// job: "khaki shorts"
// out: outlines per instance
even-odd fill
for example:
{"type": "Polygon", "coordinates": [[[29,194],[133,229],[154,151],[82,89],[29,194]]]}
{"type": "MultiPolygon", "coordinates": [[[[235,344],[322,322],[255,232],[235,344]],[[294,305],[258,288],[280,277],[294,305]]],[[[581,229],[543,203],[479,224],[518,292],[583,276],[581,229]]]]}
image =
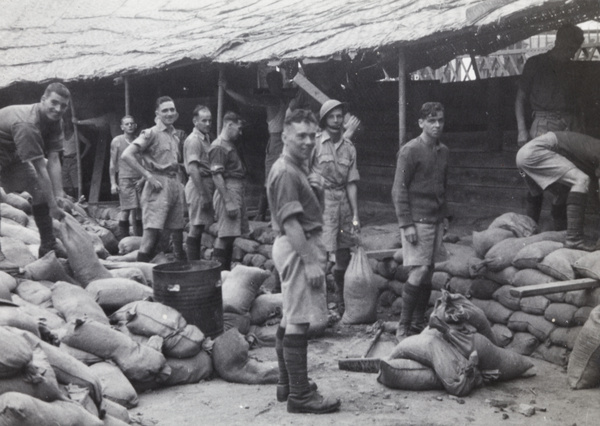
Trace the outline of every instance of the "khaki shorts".
{"type": "Polygon", "coordinates": [[[120,206],[121,210],[128,210],[140,208],[140,199],[142,191],[137,189],[136,184],[141,179],[135,178],[119,178],[118,182],[119,186],[119,198],[120,206]]]}
{"type": "Polygon", "coordinates": [[[163,188],[159,191],[153,191],[150,185],[145,184],[141,195],[142,217],[144,228],[180,230],[184,228],[184,209],[185,203],[183,186],[177,177],[171,177],[164,175],[154,174],[153,176],[162,184],[163,188]]]}
{"type": "Polygon", "coordinates": [[[203,188],[196,188],[190,177],[185,187],[185,196],[187,204],[190,224],[194,226],[199,226],[203,225],[209,227],[214,221],[214,210],[213,205],[214,183],[211,176],[201,178],[203,188]]]}
{"type": "MultiPolygon", "coordinates": [[[[287,324],[322,324],[327,323],[328,316],[325,278],[317,289],[308,284],[303,263],[300,257],[290,244],[288,237],[284,235],[276,238],[273,247],[273,261],[281,279],[283,317],[287,324]]],[[[308,237],[308,242],[317,254],[324,270],[326,257],[325,250],[320,238],[320,233],[308,237]]]]}
{"type": "Polygon", "coordinates": [[[405,237],[405,229],[402,227],[402,239],[403,261],[404,266],[429,266],[446,259],[447,253],[442,242],[444,231],[444,227],[443,223],[434,224],[416,223],[414,225],[416,229],[417,237],[417,241],[414,245],[407,241],[405,237]]]}
{"type": "Polygon", "coordinates": [[[245,185],[244,180],[234,179],[225,179],[225,184],[227,191],[231,193],[234,202],[238,209],[238,215],[233,219],[228,217],[225,204],[218,190],[215,190],[213,201],[214,208],[217,216],[218,233],[218,237],[222,238],[227,237],[235,237],[240,236],[249,232],[249,226],[246,214],[245,195],[244,197],[245,185]]]}
{"type": "MultiPolygon", "coordinates": [[[[539,186],[542,190],[554,183],[560,181],[565,174],[576,167],[573,163],[566,158],[558,154],[551,149],[556,144],[549,140],[548,142],[537,139],[524,145],[517,153],[516,160],[517,167],[539,186]]],[[[536,195],[535,189],[530,186],[530,190],[532,194],[536,195]]]]}
{"type": "Polygon", "coordinates": [[[345,188],[333,190],[329,188],[325,190],[323,219],[324,223],[323,230],[323,242],[327,251],[333,252],[339,249],[350,248],[356,246],[356,238],[353,232],[352,221],[353,215],[345,188]]]}

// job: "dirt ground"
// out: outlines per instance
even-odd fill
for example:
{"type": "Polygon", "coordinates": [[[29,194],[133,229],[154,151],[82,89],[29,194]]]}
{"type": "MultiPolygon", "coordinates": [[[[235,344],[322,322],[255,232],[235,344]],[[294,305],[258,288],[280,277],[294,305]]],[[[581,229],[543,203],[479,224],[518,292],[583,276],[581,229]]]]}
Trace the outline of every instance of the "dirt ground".
{"type": "MultiPolygon", "coordinates": [[[[275,398],[275,385],[245,385],[229,383],[218,378],[197,384],[162,389],[141,394],[139,406],[129,411],[142,417],[145,424],[168,425],[368,425],[563,425],[591,426],[600,424],[600,406],[597,402],[600,395],[600,389],[573,391],[568,388],[566,372],[563,368],[543,361],[532,359],[536,367],[537,376],[499,383],[474,390],[468,397],[457,398],[440,391],[413,392],[392,390],[378,383],[376,374],[350,372],[339,370],[337,361],[343,358],[363,355],[372,336],[367,326],[344,326],[339,324],[327,329],[325,336],[309,341],[309,375],[324,393],[337,395],[342,401],[341,410],[337,413],[322,415],[287,414],[285,403],[278,403],[275,398]],[[529,418],[519,412],[520,403],[536,406],[536,413],[529,418]]],[[[385,248],[394,242],[395,230],[393,212],[383,206],[374,205],[362,213],[364,242],[385,248]]],[[[376,355],[386,355],[395,344],[395,337],[385,332],[376,348],[376,355]]],[[[263,361],[276,361],[274,348],[252,349],[249,355],[263,361]]],[[[473,224],[460,224],[450,231],[462,236],[469,234],[473,224]]],[[[391,319],[384,312],[380,312],[380,318],[391,319]]]]}

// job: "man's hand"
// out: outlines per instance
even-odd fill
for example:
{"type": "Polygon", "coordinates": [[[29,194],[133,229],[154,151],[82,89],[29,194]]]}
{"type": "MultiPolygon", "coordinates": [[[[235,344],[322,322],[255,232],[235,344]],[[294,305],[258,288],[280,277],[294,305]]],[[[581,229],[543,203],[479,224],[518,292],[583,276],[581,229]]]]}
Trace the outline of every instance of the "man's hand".
{"type": "Polygon", "coordinates": [[[308,181],[311,188],[321,191],[323,190],[323,180],[322,176],[314,172],[313,172],[308,175],[308,181]]]}
{"type": "Polygon", "coordinates": [[[521,147],[526,144],[529,140],[529,134],[527,130],[520,130],[518,133],[518,140],[517,138],[518,147],[521,147]]]}
{"type": "Polygon", "coordinates": [[[57,220],[61,221],[65,217],[65,213],[62,209],[57,206],[59,205],[49,206],[49,212],[51,217],[57,220]]]}
{"type": "Polygon", "coordinates": [[[226,202],[226,208],[227,216],[231,219],[235,219],[238,215],[238,207],[232,202],[226,202]]]}
{"type": "Polygon", "coordinates": [[[149,184],[153,192],[154,191],[160,191],[164,188],[163,187],[160,181],[158,180],[153,176],[152,176],[146,180],[147,184],[149,184]]]}
{"type": "Polygon", "coordinates": [[[344,137],[350,139],[351,139],[354,134],[360,125],[361,123],[359,119],[355,116],[350,114],[348,114],[343,126],[345,128],[344,137]]]}
{"type": "Polygon", "coordinates": [[[415,225],[411,225],[404,228],[404,235],[406,240],[411,244],[416,244],[418,240],[416,229],[415,225]]]}
{"type": "Polygon", "coordinates": [[[114,195],[119,193],[120,191],[120,189],[118,185],[116,184],[112,184],[111,187],[111,194],[113,194],[114,195]]]}
{"type": "Polygon", "coordinates": [[[137,191],[141,192],[142,191],[146,181],[146,179],[142,177],[136,182],[135,186],[137,191]]]}
{"type": "Polygon", "coordinates": [[[308,283],[312,288],[318,289],[322,284],[325,277],[324,272],[317,262],[305,262],[305,271],[308,283]]]}

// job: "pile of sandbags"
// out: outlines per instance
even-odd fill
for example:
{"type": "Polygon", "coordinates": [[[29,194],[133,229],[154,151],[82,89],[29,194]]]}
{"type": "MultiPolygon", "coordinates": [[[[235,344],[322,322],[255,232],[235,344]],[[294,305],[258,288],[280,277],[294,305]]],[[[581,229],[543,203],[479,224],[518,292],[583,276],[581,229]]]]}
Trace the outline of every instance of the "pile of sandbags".
{"type": "MultiPolygon", "coordinates": [[[[535,233],[535,223],[526,216],[508,213],[497,218],[488,228],[457,244],[444,244],[449,255],[446,261],[436,264],[432,282],[433,289],[430,301],[431,306],[441,295],[441,289],[467,296],[475,305],[483,311],[490,322],[498,345],[524,355],[532,355],[565,367],[582,326],[589,316],[591,309],[600,303],[600,289],[576,291],[521,298],[516,298],[509,293],[512,288],[567,280],[581,277],[600,278],[600,252],[587,253],[583,251],[563,248],[565,232],[551,232],[535,233]]],[[[379,306],[391,308],[393,313],[399,314],[401,310],[401,291],[408,274],[402,263],[402,254],[400,249],[394,257],[377,261],[371,260],[373,271],[386,281],[380,286],[383,290],[379,298],[379,306]]]]}

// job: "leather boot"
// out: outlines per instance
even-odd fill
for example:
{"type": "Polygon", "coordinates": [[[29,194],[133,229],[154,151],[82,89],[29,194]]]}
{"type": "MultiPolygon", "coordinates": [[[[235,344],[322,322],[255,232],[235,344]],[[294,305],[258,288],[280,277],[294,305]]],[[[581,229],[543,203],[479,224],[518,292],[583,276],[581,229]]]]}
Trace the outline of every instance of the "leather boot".
{"type": "Polygon", "coordinates": [[[526,215],[533,219],[537,223],[539,223],[540,216],[542,208],[543,200],[543,194],[537,195],[533,195],[528,192],[526,199],[526,215]]]}
{"type": "Polygon", "coordinates": [[[333,269],[333,275],[336,286],[337,306],[340,317],[344,315],[345,310],[344,293],[344,281],[345,271],[343,270],[333,269]]]}
{"type": "Polygon", "coordinates": [[[40,237],[40,244],[38,252],[39,259],[49,252],[57,249],[57,245],[53,230],[53,226],[52,219],[49,213],[49,206],[45,203],[34,205],[32,207],[34,219],[39,231],[40,237]]]}
{"type": "Polygon", "coordinates": [[[292,335],[286,334],[283,339],[283,349],[285,364],[287,368],[288,372],[290,388],[290,392],[287,403],[287,411],[290,413],[308,413],[319,414],[330,413],[338,410],[341,404],[340,400],[336,398],[326,397],[322,396],[319,392],[310,389],[307,372],[307,337],[303,334],[292,335]]]}
{"type": "Polygon", "coordinates": [[[583,229],[584,231],[584,219],[585,209],[587,202],[587,194],[579,192],[570,192],[567,199],[567,233],[565,245],[566,248],[576,249],[589,251],[593,251],[594,247],[585,243],[583,229]]]}
{"type": "Polygon", "coordinates": [[[396,333],[396,337],[399,342],[409,336],[410,326],[412,321],[412,317],[417,304],[419,292],[419,286],[413,285],[408,282],[407,281],[403,287],[402,296],[402,310],[396,333]]]}
{"type": "Polygon", "coordinates": [[[566,230],[568,225],[567,220],[567,208],[566,204],[562,204],[554,205],[554,203],[551,207],[551,214],[553,221],[554,231],[562,231],[566,230]]]}
{"type": "Polygon", "coordinates": [[[422,283],[418,288],[419,292],[417,297],[415,309],[414,308],[409,334],[410,335],[420,334],[428,324],[428,318],[426,318],[425,314],[429,305],[429,300],[431,295],[432,289],[431,282],[427,283],[422,283]]]}
{"type": "Polygon", "coordinates": [[[186,240],[187,256],[188,261],[200,260],[200,237],[188,236],[186,240]]]}
{"type": "MultiPolygon", "coordinates": [[[[279,377],[276,392],[277,402],[284,402],[288,399],[290,391],[288,372],[285,363],[283,347],[283,339],[285,335],[285,328],[278,327],[276,334],[276,338],[275,347],[278,361],[279,373],[279,377]]],[[[309,378],[309,386],[311,390],[316,391],[319,386],[309,378]]]]}

